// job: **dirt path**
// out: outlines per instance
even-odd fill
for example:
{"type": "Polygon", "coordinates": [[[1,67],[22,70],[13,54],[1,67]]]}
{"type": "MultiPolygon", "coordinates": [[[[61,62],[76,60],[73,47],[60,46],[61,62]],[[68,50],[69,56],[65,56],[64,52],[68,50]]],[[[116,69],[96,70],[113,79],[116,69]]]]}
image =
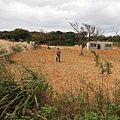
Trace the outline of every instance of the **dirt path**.
{"type": "MultiPolygon", "coordinates": [[[[63,92],[67,90],[75,91],[75,88],[80,88],[80,80],[83,79],[87,81],[91,81],[95,84],[101,79],[100,76],[98,68],[96,67],[95,66],[94,56],[92,52],[91,54],[91,51],[85,49],[84,52],[84,56],[79,56],[79,47],[60,47],[62,52],[61,55],[61,61],[60,63],[55,61],[55,56],[56,48],[47,49],[46,47],[43,47],[37,50],[32,50],[25,52],[18,53],[15,55],[14,56],[14,61],[16,61],[16,64],[22,64],[30,66],[34,68],[39,68],[37,67],[41,66],[42,71],[47,73],[49,83],[53,85],[53,87],[56,91],[63,92]]],[[[105,60],[111,62],[114,67],[112,69],[113,74],[112,74],[108,80],[109,82],[113,81],[117,78],[120,78],[119,73],[120,75],[120,49],[119,49],[115,47],[113,50],[103,50],[95,51],[100,54],[100,59],[104,61],[105,60]]]]}

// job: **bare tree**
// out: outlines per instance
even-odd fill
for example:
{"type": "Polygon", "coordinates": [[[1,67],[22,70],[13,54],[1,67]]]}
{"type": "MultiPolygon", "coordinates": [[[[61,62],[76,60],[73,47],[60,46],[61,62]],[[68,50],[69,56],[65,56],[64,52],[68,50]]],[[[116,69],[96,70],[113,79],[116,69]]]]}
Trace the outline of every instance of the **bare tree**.
{"type": "Polygon", "coordinates": [[[98,28],[93,25],[89,25],[89,24],[82,23],[82,25],[80,28],[79,25],[77,22],[73,23],[70,22],[70,24],[77,33],[79,38],[79,41],[81,45],[81,49],[79,55],[83,55],[83,50],[87,43],[89,41],[97,39],[98,36],[102,34],[102,33],[101,29],[98,28]]]}
{"type": "Polygon", "coordinates": [[[113,30],[115,33],[117,37],[118,35],[119,29],[117,28],[115,29],[114,27],[113,30]]]}
{"type": "Polygon", "coordinates": [[[78,35],[79,41],[81,45],[81,49],[79,55],[83,55],[83,50],[86,45],[87,39],[86,40],[87,36],[87,32],[83,30],[82,26],[80,29],[78,23],[76,22],[74,23],[70,23],[70,24],[77,33],[78,35]]]}
{"type": "Polygon", "coordinates": [[[84,23],[82,23],[82,28],[84,32],[85,30],[88,34],[87,38],[88,36],[88,41],[93,40],[94,39],[95,41],[97,37],[103,34],[102,30],[101,29],[94,26],[95,25],[91,25],[84,23]]]}
{"type": "Polygon", "coordinates": [[[117,42],[117,46],[119,46],[120,48],[120,37],[119,33],[120,29],[118,28],[113,28],[114,33],[115,31],[115,36],[114,40],[117,42]]]}

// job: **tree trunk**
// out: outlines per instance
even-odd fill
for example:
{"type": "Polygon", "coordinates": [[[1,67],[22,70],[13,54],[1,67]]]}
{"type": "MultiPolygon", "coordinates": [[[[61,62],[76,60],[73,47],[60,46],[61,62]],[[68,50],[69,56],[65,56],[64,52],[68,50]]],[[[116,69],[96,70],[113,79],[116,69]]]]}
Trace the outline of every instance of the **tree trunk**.
{"type": "Polygon", "coordinates": [[[80,47],[82,47],[80,51],[79,55],[83,55],[83,51],[84,47],[82,46],[80,47]]]}
{"type": "Polygon", "coordinates": [[[48,40],[47,39],[46,45],[47,43],[47,48],[50,49],[50,45],[48,44],[50,44],[48,40]]]}
{"type": "Polygon", "coordinates": [[[47,43],[47,48],[50,49],[49,43],[48,45],[47,43]]]}

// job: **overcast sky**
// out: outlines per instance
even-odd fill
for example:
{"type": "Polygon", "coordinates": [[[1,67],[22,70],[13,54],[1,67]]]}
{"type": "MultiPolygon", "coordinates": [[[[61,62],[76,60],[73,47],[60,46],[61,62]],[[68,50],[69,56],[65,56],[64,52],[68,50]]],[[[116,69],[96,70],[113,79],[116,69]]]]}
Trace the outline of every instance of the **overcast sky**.
{"type": "Polygon", "coordinates": [[[120,29],[120,0],[0,0],[0,31],[5,31],[3,30],[11,31],[17,28],[20,28],[25,29],[31,31],[40,31],[41,29],[48,32],[51,31],[55,31],[59,30],[64,32],[69,31],[73,31],[73,29],[70,25],[69,22],[75,22],[75,21],[79,23],[79,26],[81,26],[81,23],[86,23],[92,25],[96,25],[94,26],[101,28],[104,33],[104,35],[114,35],[116,30],[120,29]]]}

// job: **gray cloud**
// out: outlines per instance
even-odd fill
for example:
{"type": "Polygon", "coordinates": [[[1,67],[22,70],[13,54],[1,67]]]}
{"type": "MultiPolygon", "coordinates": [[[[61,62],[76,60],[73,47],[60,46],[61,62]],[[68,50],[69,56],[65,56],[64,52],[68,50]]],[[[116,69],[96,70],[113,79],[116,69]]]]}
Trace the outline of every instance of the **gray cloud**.
{"type": "Polygon", "coordinates": [[[0,0],[0,30],[12,30],[16,28],[21,28],[26,29],[32,31],[38,31],[42,29],[45,31],[61,30],[64,31],[73,31],[73,30],[69,23],[71,20],[72,22],[77,21],[79,24],[84,23],[91,24],[102,29],[106,35],[111,35],[115,34],[113,30],[113,28],[119,28],[120,26],[120,17],[119,13],[120,9],[119,4],[120,6],[120,1],[118,0],[90,0],[16,0],[0,0]]]}

